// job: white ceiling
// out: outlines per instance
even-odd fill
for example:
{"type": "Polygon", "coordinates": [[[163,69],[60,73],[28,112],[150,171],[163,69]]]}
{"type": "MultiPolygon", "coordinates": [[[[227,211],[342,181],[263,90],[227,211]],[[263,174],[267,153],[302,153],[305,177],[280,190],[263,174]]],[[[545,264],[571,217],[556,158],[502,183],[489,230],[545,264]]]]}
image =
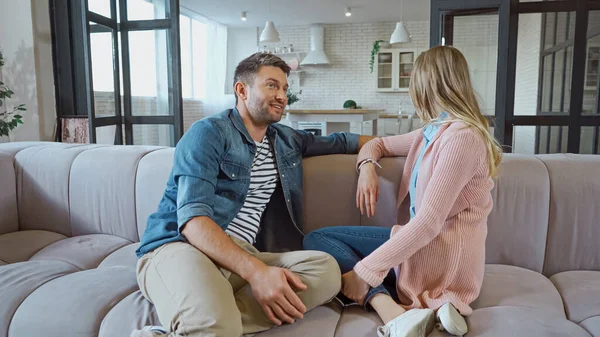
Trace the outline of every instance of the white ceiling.
{"type": "Polygon", "coordinates": [[[317,23],[329,24],[338,23],[379,22],[410,21],[427,21],[429,17],[429,0],[404,0],[404,4],[399,0],[255,0],[179,0],[182,6],[218,22],[230,27],[264,27],[266,20],[274,21],[276,26],[297,25],[307,25],[317,23]],[[345,17],[345,11],[347,6],[351,7],[352,17],[345,17]],[[247,22],[241,21],[241,11],[247,11],[247,22]]]}

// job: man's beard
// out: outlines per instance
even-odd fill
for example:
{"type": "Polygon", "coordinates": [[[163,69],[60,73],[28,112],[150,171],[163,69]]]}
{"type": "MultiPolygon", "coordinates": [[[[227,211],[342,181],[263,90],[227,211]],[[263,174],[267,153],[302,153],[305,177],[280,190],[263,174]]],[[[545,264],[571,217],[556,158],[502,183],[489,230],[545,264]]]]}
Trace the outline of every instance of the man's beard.
{"type": "Polygon", "coordinates": [[[261,105],[256,102],[252,101],[247,107],[250,115],[254,122],[260,125],[268,125],[279,121],[273,118],[269,112],[270,104],[261,105]]]}

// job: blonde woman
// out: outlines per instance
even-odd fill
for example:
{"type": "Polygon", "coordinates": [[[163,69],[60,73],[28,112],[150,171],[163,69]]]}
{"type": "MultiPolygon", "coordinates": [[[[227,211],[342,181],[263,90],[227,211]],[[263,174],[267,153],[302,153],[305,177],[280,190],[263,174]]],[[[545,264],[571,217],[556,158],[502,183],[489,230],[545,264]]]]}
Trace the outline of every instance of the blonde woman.
{"type": "Polygon", "coordinates": [[[487,218],[492,208],[491,189],[502,155],[500,146],[489,132],[487,121],[480,111],[471,82],[466,59],[456,48],[439,46],[422,53],[416,60],[411,80],[410,95],[419,116],[425,123],[424,127],[408,134],[372,139],[361,149],[356,163],[359,174],[356,202],[362,213],[372,217],[375,213],[379,190],[376,169],[379,158],[387,156],[407,156],[398,197],[399,203],[409,194],[411,220],[405,226],[381,227],[330,227],[311,232],[304,239],[305,249],[326,251],[337,259],[342,271],[342,293],[350,299],[378,313],[385,325],[378,328],[379,336],[402,337],[416,337],[427,336],[435,326],[454,335],[464,335],[468,329],[464,317],[472,313],[471,303],[479,296],[484,273],[487,218]]]}

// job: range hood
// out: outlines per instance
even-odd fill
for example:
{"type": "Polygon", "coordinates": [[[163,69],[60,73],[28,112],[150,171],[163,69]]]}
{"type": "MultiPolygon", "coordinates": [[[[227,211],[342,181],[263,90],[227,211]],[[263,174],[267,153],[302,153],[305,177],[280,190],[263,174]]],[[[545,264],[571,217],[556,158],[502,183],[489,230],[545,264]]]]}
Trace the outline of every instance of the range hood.
{"type": "Polygon", "coordinates": [[[329,64],[329,60],[327,56],[324,51],[324,26],[320,25],[314,25],[310,27],[311,33],[311,50],[309,54],[302,60],[301,65],[312,65],[329,64]]]}

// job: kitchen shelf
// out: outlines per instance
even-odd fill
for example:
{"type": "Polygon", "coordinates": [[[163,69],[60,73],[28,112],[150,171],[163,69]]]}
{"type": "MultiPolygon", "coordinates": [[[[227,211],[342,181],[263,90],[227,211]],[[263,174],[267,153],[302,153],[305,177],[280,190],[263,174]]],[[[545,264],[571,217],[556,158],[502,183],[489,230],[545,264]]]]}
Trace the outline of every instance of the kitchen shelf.
{"type": "Polygon", "coordinates": [[[414,61],[422,50],[411,48],[383,48],[379,50],[378,54],[375,58],[375,65],[374,69],[376,73],[375,78],[375,88],[377,92],[407,92],[410,84],[410,76],[413,70],[414,61]],[[385,67],[378,67],[381,65],[385,65],[385,67]]]}

